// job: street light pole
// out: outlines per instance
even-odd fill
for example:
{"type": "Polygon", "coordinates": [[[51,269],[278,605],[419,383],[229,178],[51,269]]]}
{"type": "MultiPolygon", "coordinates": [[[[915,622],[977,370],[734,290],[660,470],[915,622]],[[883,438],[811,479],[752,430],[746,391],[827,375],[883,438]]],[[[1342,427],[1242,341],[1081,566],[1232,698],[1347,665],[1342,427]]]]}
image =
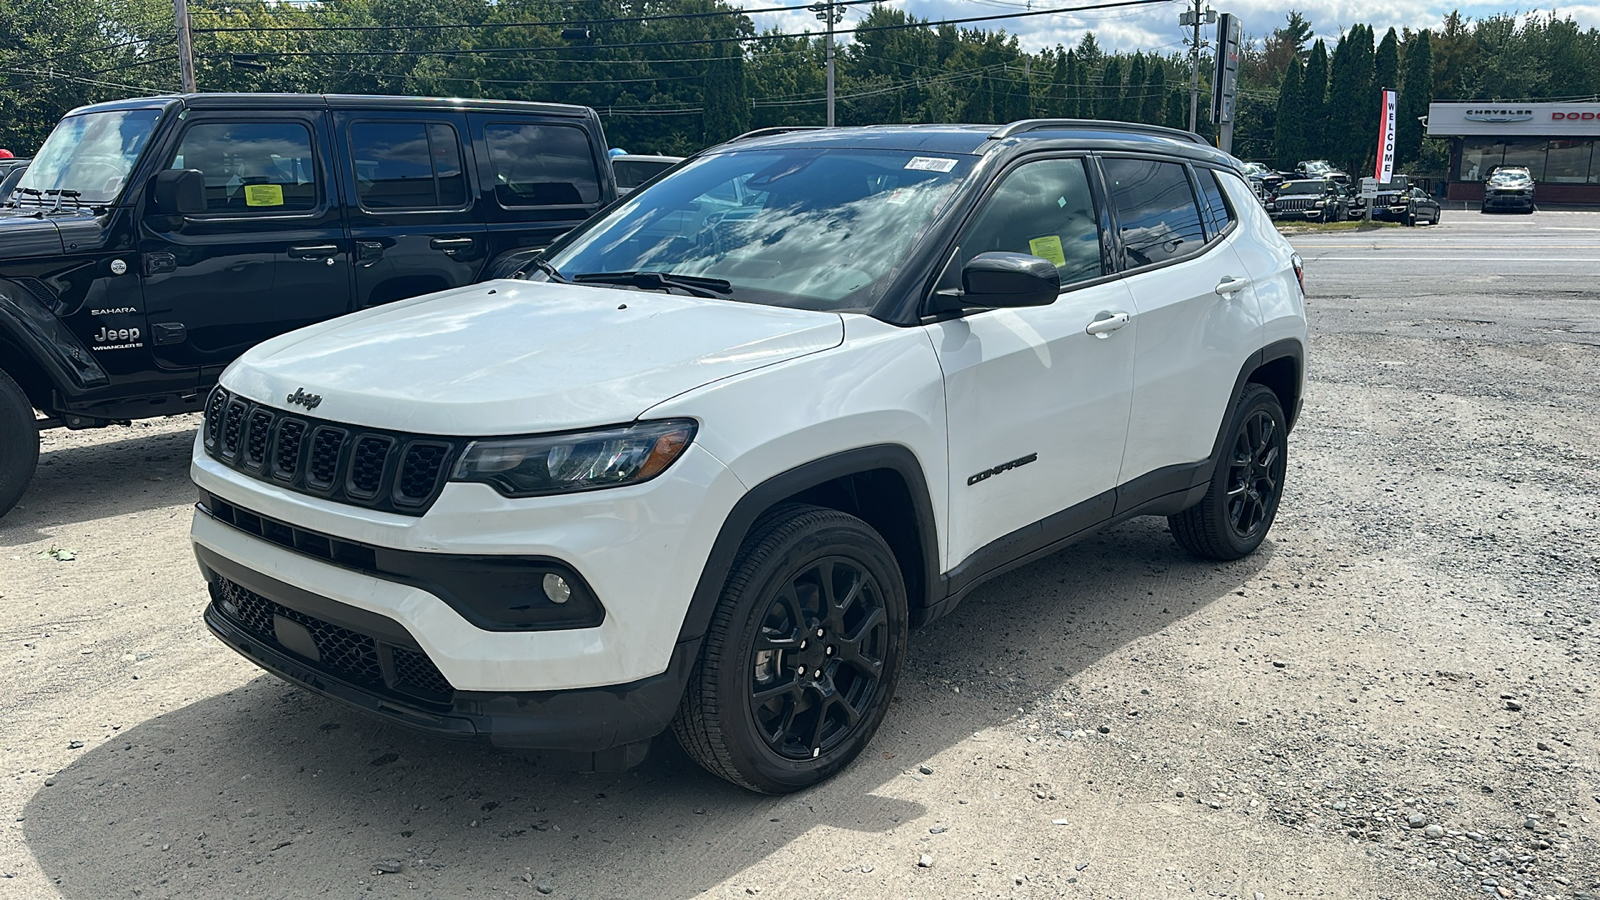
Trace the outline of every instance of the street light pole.
{"type": "Polygon", "coordinates": [[[176,30],[182,87],[183,93],[196,93],[197,88],[193,57],[191,29],[186,0],[174,0],[176,30]]]}

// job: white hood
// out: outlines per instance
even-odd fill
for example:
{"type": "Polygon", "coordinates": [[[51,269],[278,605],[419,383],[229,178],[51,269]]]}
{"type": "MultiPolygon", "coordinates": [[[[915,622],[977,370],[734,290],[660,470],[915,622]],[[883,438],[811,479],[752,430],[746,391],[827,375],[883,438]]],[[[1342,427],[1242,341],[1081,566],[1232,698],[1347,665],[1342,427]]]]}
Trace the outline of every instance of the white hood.
{"type": "Polygon", "coordinates": [[[310,415],[338,422],[425,434],[470,436],[546,432],[631,421],[654,404],[705,384],[763,366],[839,346],[844,324],[837,314],[794,310],[652,292],[500,280],[411,299],[316,325],[264,342],[243,355],[223,376],[224,387],[262,403],[290,410],[285,398],[299,390],[322,397],[310,415]]]}

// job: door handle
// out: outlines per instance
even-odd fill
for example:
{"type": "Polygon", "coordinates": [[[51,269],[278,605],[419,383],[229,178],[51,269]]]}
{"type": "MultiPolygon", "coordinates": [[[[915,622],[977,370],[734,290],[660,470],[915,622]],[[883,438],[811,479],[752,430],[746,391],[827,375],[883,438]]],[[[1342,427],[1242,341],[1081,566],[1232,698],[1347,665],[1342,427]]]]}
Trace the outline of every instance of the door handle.
{"type": "Polygon", "coordinates": [[[1215,293],[1220,296],[1229,297],[1245,289],[1250,284],[1249,280],[1228,276],[1223,278],[1215,288],[1215,293]]]}
{"type": "Polygon", "coordinates": [[[339,246],[332,244],[312,245],[291,246],[288,250],[288,254],[294,258],[309,260],[331,260],[339,251],[339,246]]]}
{"type": "Polygon", "coordinates": [[[430,247],[435,250],[439,250],[448,253],[453,253],[460,250],[470,249],[474,243],[473,239],[469,237],[456,237],[454,238],[435,238],[430,241],[430,247]]]}
{"type": "Polygon", "coordinates": [[[1121,311],[1117,312],[1103,311],[1096,314],[1095,319],[1086,328],[1086,333],[1101,338],[1108,337],[1110,333],[1127,325],[1130,320],[1129,313],[1121,311]]]}

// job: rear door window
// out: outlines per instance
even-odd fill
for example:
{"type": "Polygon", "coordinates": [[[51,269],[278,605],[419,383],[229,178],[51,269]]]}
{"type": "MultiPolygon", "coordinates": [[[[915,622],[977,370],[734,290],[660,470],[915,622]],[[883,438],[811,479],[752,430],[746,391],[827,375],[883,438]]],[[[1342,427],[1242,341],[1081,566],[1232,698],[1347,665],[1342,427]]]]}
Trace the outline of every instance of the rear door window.
{"type": "Polygon", "coordinates": [[[384,121],[354,122],[350,127],[350,142],[358,199],[363,207],[369,209],[454,209],[463,205],[467,198],[461,151],[455,129],[446,123],[384,121]]]}
{"type": "Polygon", "coordinates": [[[311,211],[320,205],[317,166],[310,129],[297,122],[255,122],[251,123],[202,123],[191,126],[185,133],[169,168],[199,170],[204,176],[207,213],[262,214],[311,211]]]}
{"type": "Polygon", "coordinates": [[[601,183],[588,135],[582,128],[560,124],[491,122],[484,125],[484,137],[488,151],[496,198],[501,206],[510,208],[525,207],[587,205],[596,204],[601,196],[601,183]]]}
{"type": "Polygon", "coordinates": [[[1199,208],[1184,166],[1176,163],[1141,159],[1109,158],[1101,162],[1118,220],[1126,270],[1157,264],[1198,251],[1206,240],[1199,208]]]}

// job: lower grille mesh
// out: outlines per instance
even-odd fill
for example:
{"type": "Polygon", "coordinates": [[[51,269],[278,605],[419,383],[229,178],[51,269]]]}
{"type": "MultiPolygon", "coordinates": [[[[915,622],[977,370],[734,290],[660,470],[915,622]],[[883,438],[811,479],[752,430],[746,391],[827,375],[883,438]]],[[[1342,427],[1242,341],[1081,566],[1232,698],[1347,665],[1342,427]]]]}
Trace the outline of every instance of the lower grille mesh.
{"type": "Polygon", "coordinates": [[[392,646],[360,633],[283,606],[219,575],[217,601],[223,613],[258,639],[282,650],[290,650],[278,642],[276,619],[280,617],[300,625],[310,634],[320,658],[313,666],[339,679],[373,690],[393,690],[434,700],[447,699],[454,689],[425,654],[410,649],[392,646]],[[392,658],[394,675],[392,683],[385,678],[382,658],[385,654],[392,658]]]}

